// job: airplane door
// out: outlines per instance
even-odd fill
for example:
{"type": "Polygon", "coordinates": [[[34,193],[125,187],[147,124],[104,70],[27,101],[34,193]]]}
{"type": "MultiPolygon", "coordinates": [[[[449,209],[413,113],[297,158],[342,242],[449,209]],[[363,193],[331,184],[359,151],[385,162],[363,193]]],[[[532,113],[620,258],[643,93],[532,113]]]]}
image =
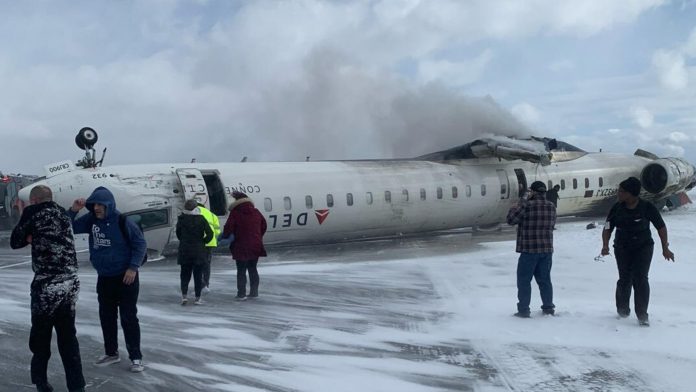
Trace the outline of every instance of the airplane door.
{"type": "Polygon", "coordinates": [[[501,169],[496,169],[497,173],[500,183],[500,198],[503,199],[508,199],[510,195],[509,182],[508,176],[505,170],[501,169]]]}
{"type": "Polygon", "coordinates": [[[184,190],[185,200],[196,199],[199,203],[204,204],[207,209],[210,208],[208,192],[204,178],[201,172],[196,169],[177,169],[176,173],[179,178],[184,190]]]}
{"type": "Polygon", "coordinates": [[[523,170],[524,169],[514,169],[518,182],[518,197],[522,197],[526,192],[527,188],[527,183],[526,176],[523,170]]]}

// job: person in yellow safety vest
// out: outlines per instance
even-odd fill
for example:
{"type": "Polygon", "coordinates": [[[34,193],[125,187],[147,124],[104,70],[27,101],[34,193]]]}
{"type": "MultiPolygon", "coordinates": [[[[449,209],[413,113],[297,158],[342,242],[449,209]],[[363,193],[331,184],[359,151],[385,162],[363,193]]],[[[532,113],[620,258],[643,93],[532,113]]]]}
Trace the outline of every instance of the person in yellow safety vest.
{"type": "Polygon", "coordinates": [[[206,219],[214,234],[213,239],[206,244],[206,249],[208,252],[207,257],[207,261],[203,269],[203,284],[204,282],[203,293],[209,293],[209,285],[211,269],[212,255],[212,251],[216,248],[218,243],[217,238],[221,231],[218,217],[204,206],[203,204],[199,203],[198,204],[201,214],[206,219]]]}

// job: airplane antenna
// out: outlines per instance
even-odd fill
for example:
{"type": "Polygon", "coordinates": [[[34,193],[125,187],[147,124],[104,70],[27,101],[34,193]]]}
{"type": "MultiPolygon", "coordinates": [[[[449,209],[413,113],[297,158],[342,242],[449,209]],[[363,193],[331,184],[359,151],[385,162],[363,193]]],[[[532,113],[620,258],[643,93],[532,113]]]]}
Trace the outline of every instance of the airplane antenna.
{"type": "Polygon", "coordinates": [[[102,156],[101,158],[96,164],[101,167],[104,159],[107,148],[104,148],[102,152],[102,156]]]}

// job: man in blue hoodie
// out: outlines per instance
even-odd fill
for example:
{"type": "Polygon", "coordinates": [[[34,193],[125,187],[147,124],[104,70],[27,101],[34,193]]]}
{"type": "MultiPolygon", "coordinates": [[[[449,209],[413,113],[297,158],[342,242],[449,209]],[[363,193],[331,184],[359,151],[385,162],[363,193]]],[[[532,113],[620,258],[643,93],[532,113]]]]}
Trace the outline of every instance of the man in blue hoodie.
{"type": "Polygon", "coordinates": [[[125,218],[125,231],[127,238],[122,234],[120,213],[116,208],[114,196],[109,190],[103,187],[97,187],[87,199],[76,199],[68,213],[72,220],[74,234],[89,233],[90,261],[98,274],[97,287],[100,320],[104,339],[105,355],[99,358],[95,364],[100,367],[121,361],[118,351],[117,328],[118,313],[120,312],[121,323],[131,364],[130,371],[139,372],[144,370],[140,348],[140,329],[137,314],[137,302],[139,291],[138,270],[146,252],[146,243],[142,232],[136,224],[125,218]],[[77,214],[83,207],[87,207],[88,213],[76,219],[77,214]]]}

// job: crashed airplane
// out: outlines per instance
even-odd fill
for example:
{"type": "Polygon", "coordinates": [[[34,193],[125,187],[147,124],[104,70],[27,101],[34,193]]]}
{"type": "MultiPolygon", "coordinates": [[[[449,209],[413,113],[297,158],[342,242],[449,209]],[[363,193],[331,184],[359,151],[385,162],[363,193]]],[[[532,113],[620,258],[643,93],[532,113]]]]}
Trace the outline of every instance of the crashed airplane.
{"type": "MultiPolygon", "coordinates": [[[[508,208],[537,179],[549,186],[560,185],[557,215],[604,215],[615,200],[619,182],[630,176],[639,177],[644,185],[640,196],[659,205],[677,200],[688,201],[684,193],[696,184],[695,167],[681,158],[659,158],[640,149],[633,155],[584,151],[564,142],[546,138],[515,139],[504,137],[482,138],[458,147],[408,159],[299,162],[178,163],[102,166],[103,157],[97,162],[93,146],[97,140],[96,131],[84,127],[76,137],[77,146],[85,151],[85,157],[78,162],[64,161],[46,166],[46,177],[38,182],[51,188],[58,203],[67,208],[75,198],[86,197],[98,186],[105,186],[113,192],[120,211],[138,222],[143,229],[151,252],[161,252],[168,243],[176,241],[174,230],[177,218],[186,199],[195,198],[224,220],[233,190],[241,191],[251,197],[268,222],[267,243],[331,242],[427,232],[466,227],[484,227],[504,222],[508,208]]],[[[29,198],[27,188],[20,195],[25,202],[29,198]]]]}

